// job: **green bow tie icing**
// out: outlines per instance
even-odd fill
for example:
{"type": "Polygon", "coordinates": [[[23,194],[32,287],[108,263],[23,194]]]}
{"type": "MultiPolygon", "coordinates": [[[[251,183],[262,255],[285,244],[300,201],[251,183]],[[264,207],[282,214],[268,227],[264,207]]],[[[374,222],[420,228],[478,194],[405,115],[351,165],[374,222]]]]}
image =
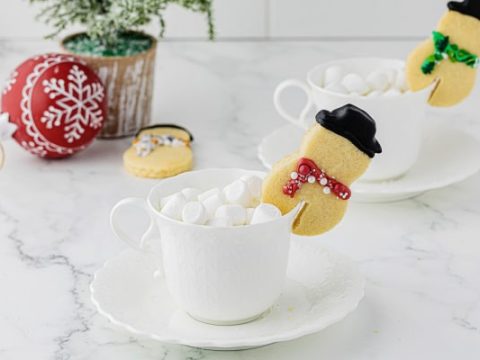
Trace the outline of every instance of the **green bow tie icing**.
{"type": "Polygon", "coordinates": [[[434,54],[427,57],[421,65],[421,69],[424,74],[431,74],[435,68],[436,65],[447,58],[453,63],[463,63],[472,68],[476,68],[480,65],[480,60],[478,56],[469,52],[465,49],[461,49],[455,44],[451,44],[448,37],[439,32],[435,31],[433,33],[433,41],[435,50],[434,54]]]}

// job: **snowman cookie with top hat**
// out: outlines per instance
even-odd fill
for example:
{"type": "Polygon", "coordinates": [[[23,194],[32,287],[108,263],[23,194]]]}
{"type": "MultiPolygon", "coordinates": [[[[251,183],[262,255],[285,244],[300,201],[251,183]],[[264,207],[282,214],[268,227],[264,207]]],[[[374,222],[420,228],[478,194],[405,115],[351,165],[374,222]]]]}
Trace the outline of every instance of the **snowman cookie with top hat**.
{"type": "Polygon", "coordinates": [[[306,133],[299,150],[278,162],[264,181],[263,186],[262,202],[270,203],[276,206],[285,214],[292,210],[301,202],[305,203],[293,222],[292,230],[294,234],[311,236],[321,234],[333,228],[344,216],[351,193],[349,186],[366,171],[373,157],[382,151],[379,142],[375,139],[376,127],[375,121],[363,110],[353,105],[349,104],[332,111],[322,110],[316,116],[317,123],[306,133]]]}
{"type": "Polygon", "coordinates": [[[452,106],[466,98],[471,92],[475,84],[476,72],[480,62],[480,0],[465,0],[461,2],[453,1],[448,3],[448,10],[441,19],[431,38],[424,41],[408,56],[406,70],[406,78],[411,91],[418,91],[436,83],[430,97],[429,103],[434,106],[452,106]]]}

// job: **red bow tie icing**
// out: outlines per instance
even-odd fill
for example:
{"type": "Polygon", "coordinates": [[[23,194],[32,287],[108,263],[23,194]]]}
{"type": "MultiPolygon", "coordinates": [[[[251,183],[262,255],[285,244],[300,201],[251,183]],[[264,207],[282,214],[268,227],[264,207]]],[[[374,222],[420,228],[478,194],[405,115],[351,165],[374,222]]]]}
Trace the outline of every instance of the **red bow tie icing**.
{"type": "Polygon", "coordinates": [[[283,193],[293,198],[297,190],[299,190],[304,183],[317,183],[323,187],[323,192],[326,194],[334,193],[340,200],[348,200],[351,196],[351,192],[349,188],[343,184],[328,175],[315,164],[315,162],[307,158],[301,158],[298,162],[296,172],[292,172],[290,176],[291,178],[283,188],[283,193]]]}

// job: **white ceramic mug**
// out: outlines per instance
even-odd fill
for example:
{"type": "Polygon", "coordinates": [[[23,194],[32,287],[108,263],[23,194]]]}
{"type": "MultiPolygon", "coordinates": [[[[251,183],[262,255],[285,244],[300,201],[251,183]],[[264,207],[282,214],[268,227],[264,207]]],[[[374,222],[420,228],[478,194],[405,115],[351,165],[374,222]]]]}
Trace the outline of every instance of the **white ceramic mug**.
{"type": "Polygon", "coordinates": [[[321,87],[323,76],[327,68],[333,65],[340,65],[346,73],[355,73],[365,78],[373,71],[381,69],[403,69],[405,63],[400,60],[376,58],[359,58],[334,61],[318,65],[307,73],[307,83],[294,79],[287,80],[279,84],[274,93],[274,105],[281,116],[296,126],[306,129],[314,123],[314,119],[306,119],[313,106],[317,110],[325,109],[330,111],[349,103],[357,106],[363,109],[373,117],[377,125],[377,138],[382,145],[383,151],[372,163],[367,172],[363,175],[362,180],[372,181],[392,179],[405,174],[417,160],[422,138],[422,127],[425,120],[427,101],[431,87],[418,92],[409,92],[396,96],[385,96],[369,97],[355,96],[332,92],[321,87]],[[299,88],[304,91],[307,97],[307,102],[298,117],[289,114],[282,105],[281,96],[285,89],[293,87],[299,88]]]}
{"type": "Polygon", "coordinates": [[[251,225],[222,228],[188,224],[165,217],[159,211],[160,199],[189,187],[207,190],[216,187],[223,187],[246,174],[252,174],[264,177],[264,173],[237,169],[207,169],[186,173],[164,180],[151,190],[146,200],[139,198],[130,198],[122,200],[111,211],[111,226],[117,236],[136,249],[149,252],[155,251],[161,253],[163,272],[169,291],[178,305],[195,319],[212,324],[227,325],[244,323],[259,317],[272,306],[281,293],[284,285],[287,267],[291,228],[297,209],[273,221],[251,225]],[[149,214],[151,220],[149,228],[140,241],[131,238],[124,232],[117,213],[123,208],[132,206],[142,209],[149,214]],[[151,243],[160,241],[160,246],[151,243]]]}

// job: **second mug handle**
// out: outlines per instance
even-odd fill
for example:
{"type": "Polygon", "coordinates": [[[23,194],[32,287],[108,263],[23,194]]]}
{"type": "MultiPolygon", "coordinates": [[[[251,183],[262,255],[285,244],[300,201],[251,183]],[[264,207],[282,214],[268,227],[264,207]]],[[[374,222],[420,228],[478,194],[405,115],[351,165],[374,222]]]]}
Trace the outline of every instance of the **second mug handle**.
{"type": "Polygon", "coordinates": [[[309,111],[313,105],[312,93],[310,88],[307,84],[302,81],[295,79],[289,79],[282,82],[275,88],[273,99],[274,105],[279,114],[285,119],[293,124],[301,127],[305,129],[308,127],[308,123],[306,117],[309,111]],[[291,87],[299,88],[304,91],[307,97],[307,101],[298,117],[293,116],[286,111],[281,102],[280,98],[284,90],[291,87]]]}

